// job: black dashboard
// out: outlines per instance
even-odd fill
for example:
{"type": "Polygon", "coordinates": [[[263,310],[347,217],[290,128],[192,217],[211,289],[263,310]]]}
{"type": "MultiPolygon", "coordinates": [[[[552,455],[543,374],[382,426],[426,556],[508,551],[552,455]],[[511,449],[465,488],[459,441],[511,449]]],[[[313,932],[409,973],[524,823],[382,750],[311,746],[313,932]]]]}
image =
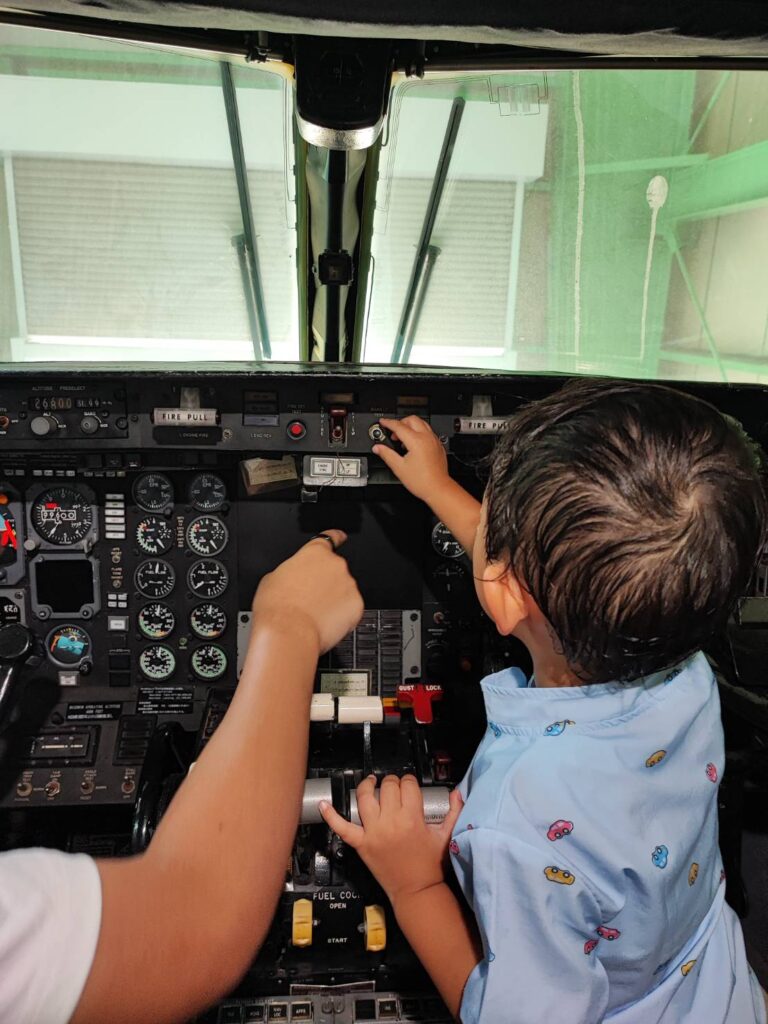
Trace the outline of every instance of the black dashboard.
{"type": "MultiPolygon", "coordinates": [[[[460,779],[485,725],[477,681],[485,674],[527,657],[514,640],[499,637],[478,609],[467,555],[423,505],[409,496],[370,449],[382,437],[379,417],[422,416],[447,446],[451,473],[478,496],[482,492],[484,459],[507,417],[521,404],[558,388],[561,378],[390,370],[356,372],[287,368],[243,374],[233,370],[7,371],[0,379],[0,625],[25,624],[42,647],[36,666],[27,668],[10,727],[2,735],[0,755],[0,836],[4,848],[41,844],[101,856],[120,856],[145,849],[165,808],[227,708],[247,645],[252,595],[261,577],[320,529],[339,526],[350,535],[344,553],[360,585],[366,610],[358,629],[320,662],[313,701],[309,759],[302,817],[284,890],[267,942],[235,993],[199,1020],[217,1022],[312,1020],[320,1024],[360,1021],[447,1021],[449,1017],[396,927],[382,894],[355,856],[322,824],[315,807],[323,796],[354,817],[354,788],[364,774],[413,771],[421,781],[429,815],[444,816],[449,788],[460,779]]],[[[764,442],[768,415],[763,388],[694,387],[764,442]]]]}

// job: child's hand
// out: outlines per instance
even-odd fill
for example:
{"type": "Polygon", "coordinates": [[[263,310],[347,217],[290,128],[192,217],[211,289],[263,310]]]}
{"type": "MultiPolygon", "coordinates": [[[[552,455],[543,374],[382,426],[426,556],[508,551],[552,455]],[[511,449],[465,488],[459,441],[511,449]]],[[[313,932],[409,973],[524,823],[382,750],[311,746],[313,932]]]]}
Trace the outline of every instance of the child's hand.
{"type": "Polygon", "coordinates": [[[375,796],[376,776],[369,776],[357,787],[357,798],[362,827],[351,823],[339,815],[330,804],[320,803],[320,809],[326,822],[343,841],[356,850],[384,890],[393,906],[399,900],[444,881],[444,862],[452,831],[463,805],[461,797],[457,790],[452,791],[449,814],[441,825],[427,825],[424,820],[423,800],[420,787],[414,775],[406,775],[401,779],[389,774],[382,782],[379,801],[375,796]]]}
{"type": "Polygon", "coordinates": [[[451,481],[448,471],[447,455],[441,442],[430,426],[418,416],[412,415],[400,420],[381,418],[380,423],[408,450],[404,457],[385,445],[375,445],[372,450],[378,455],[411,493],[428,503],[433,501],[438,491],[451,481]]]}

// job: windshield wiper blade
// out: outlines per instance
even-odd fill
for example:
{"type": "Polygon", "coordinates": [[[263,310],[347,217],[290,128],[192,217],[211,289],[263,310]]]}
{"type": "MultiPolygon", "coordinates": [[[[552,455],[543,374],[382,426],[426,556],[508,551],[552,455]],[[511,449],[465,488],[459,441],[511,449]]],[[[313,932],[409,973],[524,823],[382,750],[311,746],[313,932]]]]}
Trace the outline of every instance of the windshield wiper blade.
{"type": "Polygon", "coordinates": [[[263,292],[260,275],[252,208],[248,184],[235,87],[233,82],[231,66],[223,61],[220,66],[222,87],[243,227],[244,253],[238,248],[242,271],[244,258],[247,264],[247,275],[243,273],[244,296],[248,314],[255,360],[272,358],[268,333],[263,292]],[[250,288],[245,286],[249,277],[250,288]]]}
{"type": "Polygon", "coordinates": [[[408,362],[415,334],[415,329],[425,297],[430,275],[439,249],[431,245],[431,241],[451,162],[466,101],[461,97],[456,97],[452,104],[423,223],[404,303],[399,322],[391,359],[392,363],[408,362]]]}

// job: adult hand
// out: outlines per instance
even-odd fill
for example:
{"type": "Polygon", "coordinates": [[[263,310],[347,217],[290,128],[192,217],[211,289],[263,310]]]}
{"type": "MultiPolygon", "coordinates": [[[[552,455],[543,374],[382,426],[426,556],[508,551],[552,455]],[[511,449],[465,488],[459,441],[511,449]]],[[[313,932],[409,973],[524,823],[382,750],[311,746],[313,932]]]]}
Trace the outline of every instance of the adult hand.
{"type": "Polygon", "coordinates": [[[277,624],[284,630],[287,626],[308,629],[316,640],[319,654],[326,652],[352,631],[362,616],[364,608],[360,592],[345,559],[335,552],[348,538],[343,531],[330,529],[323,532],[333,543],[323,537],[315,537],[261,580],[253,601],[253,636],[260,627],[277,624]]]}

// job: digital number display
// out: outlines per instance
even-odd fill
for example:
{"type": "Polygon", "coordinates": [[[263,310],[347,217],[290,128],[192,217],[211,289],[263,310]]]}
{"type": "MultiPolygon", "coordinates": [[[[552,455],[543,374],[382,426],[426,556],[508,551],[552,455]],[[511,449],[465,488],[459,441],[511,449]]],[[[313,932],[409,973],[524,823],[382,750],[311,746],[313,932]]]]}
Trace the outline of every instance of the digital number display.
{"type": "Polygon", "coordinates": [[[34,412],[63,411],[96,409],[111,405],[109,400],[92,396],[74,398],[68,395],[61,395],[52,394],[48,395],[38,395],[30,396],[27,400],[29,410],[34,412]]]}

